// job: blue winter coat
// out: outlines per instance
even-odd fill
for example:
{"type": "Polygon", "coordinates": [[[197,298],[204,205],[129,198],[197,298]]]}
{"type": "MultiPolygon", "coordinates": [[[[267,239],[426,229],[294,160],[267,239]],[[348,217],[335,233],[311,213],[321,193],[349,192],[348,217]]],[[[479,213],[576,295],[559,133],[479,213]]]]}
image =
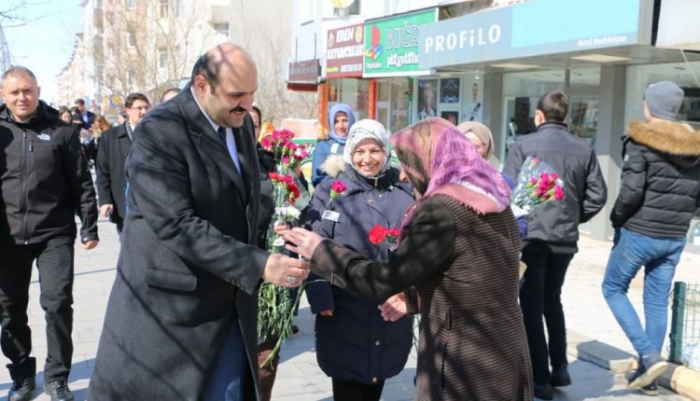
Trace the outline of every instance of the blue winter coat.
{"type": "MultiPolygon", "coordinates": [[[[412,323],[410,317],[404,317],[395,322],[388,322],[382,319],[378,306],[387,300],[361,298],[312,275],[306,290],[312,313],[333,309],[335,314],[331,317],[316,315],[316,349],[319,366],[327,376],[339,379],[369,384],[397,375],[403,370],[412,344],[412,323]]],[[[386,244],[374,245],[369,242],[368,235],[371,228],[376,225],[390,228],[399,227],[407,209],[414,201],[411,185],[398,181],[398,171],[390,170],[375,182],[362,176],[350,167],[338,177],[348,189],[331,203],[330,210],[340,213],[337,223],[323,216],[329,201],[330,188],[335,179],[325,179],[315,191],[308,219],[313,231],[369,258],[380,261],[388,259],[389,248],[386,244]]]]}

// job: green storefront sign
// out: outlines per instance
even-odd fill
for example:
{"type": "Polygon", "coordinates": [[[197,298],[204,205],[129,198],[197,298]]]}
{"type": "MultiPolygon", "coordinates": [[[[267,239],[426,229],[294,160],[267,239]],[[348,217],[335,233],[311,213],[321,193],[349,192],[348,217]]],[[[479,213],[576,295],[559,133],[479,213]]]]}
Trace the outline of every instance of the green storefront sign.
{"type": "Polygon", "coordinates": [[[365,21],[365,39],[364,70],[363,77],[374,77],[416,75],[422,72],[427,73],[429,70],[419,68],[419,33],[422,25],[436,23],[436,9],[431,9],[426,11],[422,11],[384,19],[371,20],[365,21]]]}

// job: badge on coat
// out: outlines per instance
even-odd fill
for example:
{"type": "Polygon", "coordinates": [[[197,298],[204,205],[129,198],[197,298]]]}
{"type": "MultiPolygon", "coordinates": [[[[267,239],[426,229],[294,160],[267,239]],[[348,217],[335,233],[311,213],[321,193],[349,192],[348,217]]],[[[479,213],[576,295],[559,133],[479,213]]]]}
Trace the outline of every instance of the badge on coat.
{"type": "Polygon", "coordinates": [[[45,141],[50,141],[51,139],[51,137],[47,134],[40,134],[36,137],[40,140],[45,141]]]}
{"type": "Polygon", "coordinates": [[[322,216],[322,220],[328,220],[333,222],[338,223],[340,215],[338,212],[327,210],[325,210],[322,216]]]}
{"type": "Polygon", "coordinates": [[[337,143],[333,143],[331,146],[330,151],[332,154],[336,154],[337,153],[339,148],[339,144],[337,143]]]}

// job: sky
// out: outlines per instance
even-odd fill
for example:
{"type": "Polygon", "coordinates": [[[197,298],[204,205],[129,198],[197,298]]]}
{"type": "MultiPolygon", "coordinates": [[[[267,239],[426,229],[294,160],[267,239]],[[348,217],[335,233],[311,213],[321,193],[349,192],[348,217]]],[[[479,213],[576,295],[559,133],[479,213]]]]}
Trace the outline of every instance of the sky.
{"type": "MultiPolygon", "coordinates": [[[[69,63],[77,33],[82,32],[82,18],[83,10],[79,0],[24,0],[26,5],[13,13],[22,19],[22,21],[0,20],[3,28],[13,64],[25,66],[34,72],[41,88],[41,98],[50,102],[54,100],[56,93],[56,75],[69,63]]],[[[6,10],[22,2],[21,0],[0,0],[0,9],[6,10]]]]}

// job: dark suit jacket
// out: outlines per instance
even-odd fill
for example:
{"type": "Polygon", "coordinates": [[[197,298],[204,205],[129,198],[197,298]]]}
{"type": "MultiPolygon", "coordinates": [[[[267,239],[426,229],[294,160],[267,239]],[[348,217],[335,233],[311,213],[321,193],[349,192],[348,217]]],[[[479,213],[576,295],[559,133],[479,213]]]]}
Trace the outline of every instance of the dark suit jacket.
{"type": "MultiPolygon", "coordinates": [[[[83,128],[89,130],[94,122],[96,116],[93,112],[87,111],[87,124],[83,119],[83,128]]],[[[81,115],[81,120],[83,117],[81,113],[81,115]]]]}
{"type": "Polygon", "coordinates": [[[111,203],[114,207],[110,220],[116,223],[121,223],[126,215],[125,210],[125,192],[126,186],[125,169],[126,159],[132,144],[127,132],[126,123],[104,132],[101,137],[96,163],[96,184],[100,206],[111,203]]]}
{"type": "Polygon", "coordinates": [[[248,117],[244,127],[235,130],[243,174],[238,173],[225,146],[198,107],[188,87],[181,95],[152,111],[137,127],[127,163],[130,208],[125,223],[116,280],[111,294],[90,387],[90,400],[123,400],[129,397],[146,400],[200,400],[232,317],[237,315],[244,339],[250,368],[244,381],[249,399],[255,399],[257,379],[257,292],[268,253],[256,247],[258,210],[260,199],[259,167],[252,132],[252,121],[248,117]]]}

